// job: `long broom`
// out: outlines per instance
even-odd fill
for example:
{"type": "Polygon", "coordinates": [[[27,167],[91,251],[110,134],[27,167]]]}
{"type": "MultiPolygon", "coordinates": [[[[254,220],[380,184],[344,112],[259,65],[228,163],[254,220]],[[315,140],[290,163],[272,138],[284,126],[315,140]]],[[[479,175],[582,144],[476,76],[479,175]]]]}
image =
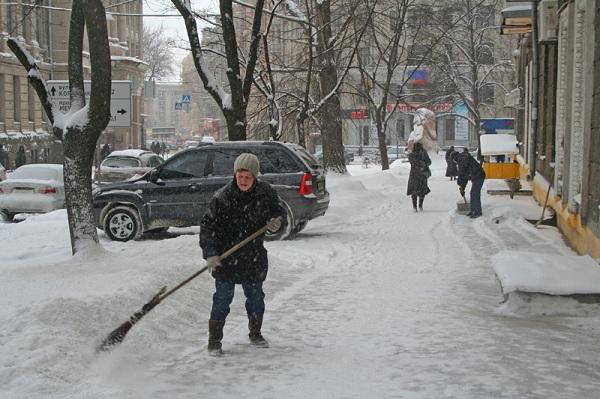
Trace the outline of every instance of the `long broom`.
{"type": "MultiPolygon", "coordinates": [[[[160,291],[147,303],[138,311],[134,313],[131,317],[108,335],[96,349],[98,351],[107,351],[116,345],[121,343],[131,328],[144,316],[165,299],[199,275],[207,270],[207,265],[199,270],[170,290],[166,291],[166,286],[162,287],[160,291]]],[[[223,260],[262,234],[266,232],[268,226],[264,226],[219,256],[219,260],[223,260]]]]}

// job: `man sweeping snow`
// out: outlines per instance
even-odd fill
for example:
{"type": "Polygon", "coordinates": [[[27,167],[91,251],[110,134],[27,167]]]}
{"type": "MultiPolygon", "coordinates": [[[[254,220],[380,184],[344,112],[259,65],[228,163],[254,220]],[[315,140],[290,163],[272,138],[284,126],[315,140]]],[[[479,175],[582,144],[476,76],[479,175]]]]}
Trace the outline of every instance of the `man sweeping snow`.
{"type": "Polygon", "coordinates": [[[223,328],[234,296],[235,284],[241,284],[246,298],[245,305],[249,321],[249,338],[254,345],[265,347],[269,345],[260,332],[265,309],[264,294],[262,286],[268,272],[268,263],[267,252],[263,245],[264,234],[260,236],[223,261],[219,260],[219,255],[265,225],[271,232],[281,229],[281,221],[284,211],[280,204],[277,192],[267,183],[257,179],[259,171],[259,160],[254,154],[244,153],[236,158],[234,165],[234,179],[228,184],[215,193],[200,224],[200,245],[209,270],[215,279],[215,290],[209,324],[208,351],[214,354],[222,354],[223,328]]]}

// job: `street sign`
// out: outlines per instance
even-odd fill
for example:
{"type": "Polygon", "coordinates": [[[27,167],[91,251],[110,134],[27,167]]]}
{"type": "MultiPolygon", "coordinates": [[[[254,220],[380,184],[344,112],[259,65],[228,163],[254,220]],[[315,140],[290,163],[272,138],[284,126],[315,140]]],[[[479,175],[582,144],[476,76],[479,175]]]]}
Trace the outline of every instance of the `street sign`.
{"type": "Polygon", "coordinates": [[[182,110],[182,103],[180,102],[176,102],[175,105],[175,110],[182,110]]]}
{"type": "Polygon", "coordinates": [[[183,94],[182,97],[181,103],[186,104],[190,104],[191,102],[191,95],[185,94],[183,94]]]}
{"type": "MultiPolygon", "coordinates": [[[[108,127],[131,127],[131,81],[127,80],[115,80],[111,82],[111,102],[110,107],[111,115],[108,127]]],[[[49,100],[58,111],[62,113],[67,113],[70,108],[70,95],[69,84],[67,80],[49,80],[47,84],[49,92],[49,100]]],[[[91,86],[91,81],[84,81],[84,87],[86,102],[89,102],[91,86]]]]}

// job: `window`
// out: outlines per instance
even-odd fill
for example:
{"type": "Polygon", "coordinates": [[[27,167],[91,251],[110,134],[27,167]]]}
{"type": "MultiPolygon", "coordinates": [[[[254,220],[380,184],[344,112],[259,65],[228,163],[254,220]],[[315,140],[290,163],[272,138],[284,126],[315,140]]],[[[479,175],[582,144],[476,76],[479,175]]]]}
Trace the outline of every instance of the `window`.
{"type": "Polygon", "coordinates": [[[28,112],[28,118],[29,122],[35,122],[35,107],[37,103],[36,101],[36,97],[33,86],[29,84],[27,85],[28,89],[28,106],[27,104],[28,112]]]}
{"type": "Polygon", "coordinates": [[[208,155],[207,151],[192,151],[173,158],[166,162],[160,170],[159,178],[166,180],[187,178],[194,177],[201,177],[205,176],[206,162],[208,155]]]}
{"type": "MultiPolygon", "coordinates": [[[[0,90],[0,123],[4,123],[6,120],[6,99],[5,90],[3,89],[4,90],[0,90]]],[[[2,74],[0,74],[0,87],[4,88],[5,86],[5,79],[6,75],[2,74]]]]}
{"type": "Polygon", "coordinates": [[[233,172],[235,159],[243,152],[248,152],[241,149],[237,150],[218,150],[214,151],[214,158],[211,171],[209,171],[209,174],[215,176],[232,176],[233,172]]]}
{"type": "Polygon", "coordinates": [[[21,101],[20,78],[17,76],[13,76],[13,115],[14,121],[20,123],[21,117],[21,101]]]}
{"type": "Polygon", "coordinates": [[[417,65],[425,63],[424,60],[428,52],[427,46],[421,45],[410,45],[409,48],[407,63],[409,65],[417,65]]]}
{"type": "Polygon", "coordinates": [[[445,140],[455,140],[455,119],[453,118],[445,118],[444,120],[444,124],[445,140]]]}
{"type": "Polygon", "coordinates": [[[494,101],[494,86],[490,84],[486,85],[485,85],[480,89],[479,93],[481,103],[492,104],[494,101]]]}
{"type": "Polygon", "coordinates": [[[398,18],[398,11],[396,10],[392,10],[389,15],[390,21],[389,27],[390,31],[395,32],[398,18]]]}
{"type": "Polygon", "coordinates": [[[138,159],[130,157],[118,157],[108,157],[103,161],[102,166],[106,167],[121,168],[131,168],[140,167],[142,163],[138,159]]]}
{"type": "Polygon", "coordinates": [[[299,172],[300,170],[296,163],[284,150],[267,148],[262,151],[260,158],[260,165],[261,173],[265,174],[270,173],[288,173],[299,172]]]}
{"type": "Polygon", "coordinates": [[[485,65],[490,65],[494,64],[494,43],[482,43],[477,50],[477,63],[485,65]]]}
{"type": "Polygon", "coordinates": [[[370,53],[370,49],[367,47],[363,47],[358,49],[358,53],[359,61],[360,65],[365,65],[363,66],[369,65],[371,64],[370,53]]]}

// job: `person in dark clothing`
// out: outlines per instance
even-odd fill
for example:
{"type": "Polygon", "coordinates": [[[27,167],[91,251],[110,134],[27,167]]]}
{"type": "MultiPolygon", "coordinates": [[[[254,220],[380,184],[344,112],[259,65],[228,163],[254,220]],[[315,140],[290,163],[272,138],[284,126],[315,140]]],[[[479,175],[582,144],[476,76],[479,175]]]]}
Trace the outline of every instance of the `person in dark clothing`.
{"type": "Polygon", "coordinates": [[[411,166],[407,188],[407,195],[411,196],[414,211],[423,210],[423,204],[425,196],[430,192],[430,190],[427,184],[427,179],[431,176],[431,172],[429,168],[431,164],[431,160],[421,143],[418,142],[414,144],[413,151],[410,153],[408,158],[411,166]],[[418,204],[419,208],[417,210],[417,198],[419,202],[418,204]]]}
{"type": "Polygon", "coordinates": [[[445,158],[447,165],[445,176],[450,178],[451,181],[454,180],[458,173],[457,168],[457,166],[452,156],[455,151],[454,146],[452,146],[446,151],[445,156],[445,158]]]}
{"type": "Polygon", "coordinates": [[[200,244],[208,268],[215,280],[215,290],[209,323],[208,351],[214,354],[222,354],[223,329],[234,295],[235,284],[241,284],[246,298],[245,306],[249,321],[249,339],[256,346],[267,347],[268,343],[260,333],[265,309],[263,285],[268,269],[267,252],[263,245],[264,235],[260,236],[220,262],[218,256],[265,225],[271,231],[278,231],[281,227],[281,220],[285,212],[279,201],[278,193],[266,182],[258,180],[259,162],[255,155],[245,152],[236,158],[234,165],[234,180],[215,193],[200,223],[200,244]]]}
{"type": "Polygon", "coordinates": [[[486,176],[481,164],[472,156],[468,152],[464,152],[455,157],[458,165],[458,176],[457,181],[460,193],[464,198],[466,186],[469,180],[471,181],[470,200],[470,212],[466,215],[475,218],[482,216],[481,198],[480,197],[482,187],[486,176]]]}
{"type": "Polygon", "coordinates": [[[110,147],[108,143],[106,143],[102,146],[100,154],[101,161],[102,161],[112,152],[110,147]]]}
{"type": "Polygon", "coordinates": [[[4,149],[2,144],[0,144],[0,165],[2,165],[5,169],[9,169],[9,161],[8,152],[5,150],[4,149]]]}
{"type": "Polygon", "coordinates": [[[15,169],[26,164],[26,156],[25,151],[23,146],[19,146],[15,159],[15,169]]]}

